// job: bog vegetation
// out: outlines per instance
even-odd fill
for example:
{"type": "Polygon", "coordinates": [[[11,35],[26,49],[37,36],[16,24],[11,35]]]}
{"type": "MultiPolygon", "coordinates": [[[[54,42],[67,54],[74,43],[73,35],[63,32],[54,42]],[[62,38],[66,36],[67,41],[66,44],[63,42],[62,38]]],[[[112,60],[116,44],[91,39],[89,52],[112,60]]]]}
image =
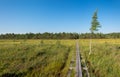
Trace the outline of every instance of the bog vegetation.
{"type": "Polygon", "coordinates": [[[89,53],[89,40],[80,40],[80,46],[82,58],[83,66],[86,65],[83,63],[86,63],[88,67],[88,70],[90,74],[90,77],[119,77],[120,75],[120,57],[119,59],[120,55],[120,39],[101,39],[95,40],[95,38],[92,42],[92,51],[91,55],[87,54],[89,53]]]}
{"type": "Polygon", "coordinates": [[[47,41],[47,40],[13,40],[0,40],[0,77],[66,77],[68,72],[71,59],[72,59],[75,46],[74,45],[74,41],[70,41],[65,43],[64,41],[54,40],[53,41],[51,40],[47,41]]]}
{"type": "MultiPolygon", "coordinates": [[[[75,40],[0,40],[0,77],[67,77],[71,61],[74,57],[74,61],[76,57],[75,53],[76,51],[76,44],[75,40]]],[[[89,40],[87,39],[80,39],[79,42],[80,50],[82,61],[82,66],[87,65],[90,76],[91,77],[119,77],[120,75],[120,51],[120,39],[93,39],[92,42],[92,52],[90,56],[89,53],[89,40]]],[[[72,71],[71,76],[72,77],[76,76],[75,75],[75,71],[72,71]]],[[[83,68],[83,77],[86,77],[86,74],[83,68]]],[[[75,67],[75,63],[73,66],[75,67]]]]}

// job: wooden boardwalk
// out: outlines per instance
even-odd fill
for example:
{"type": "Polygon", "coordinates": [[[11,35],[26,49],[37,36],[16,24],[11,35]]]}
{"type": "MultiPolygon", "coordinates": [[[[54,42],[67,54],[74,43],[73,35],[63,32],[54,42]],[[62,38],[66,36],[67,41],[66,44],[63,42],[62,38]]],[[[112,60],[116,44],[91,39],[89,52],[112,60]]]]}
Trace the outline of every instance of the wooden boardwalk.
{"type": "Polygon", "coordinates": [[[76,42],[76,77],[82,77],[82,73],[81,62],[80,55],[79,46],[78,39],[76,42]]]}

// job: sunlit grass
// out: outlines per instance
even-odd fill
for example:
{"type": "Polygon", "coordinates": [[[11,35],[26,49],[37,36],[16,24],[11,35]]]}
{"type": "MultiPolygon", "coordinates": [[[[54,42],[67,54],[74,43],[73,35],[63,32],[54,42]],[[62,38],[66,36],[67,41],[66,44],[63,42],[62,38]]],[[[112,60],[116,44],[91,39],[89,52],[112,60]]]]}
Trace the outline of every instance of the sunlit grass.
{"type": "MultiPolygon", "coordinates": [[[[23,39],[25,40],[0,40],[0,75],[8,75],[12,77],[16,75],[16,76],[25,77],[67,77],[68,72],[70,65],[70,63],[72,59],[75,60],[76,45],[76,41],[74,40],[27,40],[23,39]]],[[[120,75],[120,51],[120,39],[92,39],[92,53],[91,55],[87,54],[89,53],[89,39],[80,39],[79,42],[80,50],[82,58],[83,61],[84,59],[88,67],[89,72],[91,77],[119,77],[120,75]]],[[[71,77],[74,77],[75,75],[75,70],[72,70],[71,77]]],[[[75,62],[73,66],[75,67],[75,62]]]]}
{"type": "Polygon", "coordinates": [[[91,55],[87,54],[89,53],[89,42],[88,38],[87,40],[82,39],[84,40],[80,40],[80,45],[81,53],[84,58],[86,61],[87,65],[89,69],[88,68],[91,77],[119,77],[120,75],[120,57],[119,59],[120,55],[120,39],[93,39],[92,42],[92,53],[91,55]]]}
{"type": "Polygon", "coordinates": [[[16,76],[25,77],[66,77],[68,73],[69,68],[71,59],[73,58],[73,53],[75,49],[75,42],[74,40],[70,41],[72,40],[0,40],[0,72],[0,76],[7,76],[12,77],[16,76]]]}

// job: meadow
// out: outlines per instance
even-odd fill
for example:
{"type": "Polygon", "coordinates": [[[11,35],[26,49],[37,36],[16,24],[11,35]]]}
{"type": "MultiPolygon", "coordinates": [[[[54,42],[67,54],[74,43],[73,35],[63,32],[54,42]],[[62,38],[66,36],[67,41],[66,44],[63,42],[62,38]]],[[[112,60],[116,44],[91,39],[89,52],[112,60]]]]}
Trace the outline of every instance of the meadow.
{"type": "MultiPolygon", "coordinates": [[[[71,59],[75,61],[76,55],[76,41],[74,40],[32,40],[28,40],[24,39],[26,40],[0,40],[0,77],[67,77],[68,73],[70,69],[69,69],[71,65],[71,59]]],[[[119,77],[120,75],[120,39],[92,39],[92,52],[90,56],[89,53],[89,39],[80,39],[79,42],[80,49],[80,53],[82,60],[82,66],[87,65],[90,76],[91,77],[119,77]]],[[[71,77],[75,77],[75,71],[74,69],[71,73],[71,77]]],[[[86,74],[83,68],[83,77],[86,77],[86,74]]],[[[75,62],[73,65],[72,63],[72,67],[75,67],[75,62]]]]}
{"type": "Polygon", "coordinates": [[[0,40],[0,76],[3,77],[67,77],[71,60],[73,58],[73,54],[75,49],[75,42],[73,41],[65,40],[67,41],[59,40],[0,40]]]}
{"type": "Polygon", "coordinates": [[[120,39],[93,39],[92,42],[92,52],[90,56],[89,53],[89,40],[83,40],[85,39],[78,41],[80,42],[80,46],[82,58],[83,65],[84,67],[84,63],[87,64],[88,69],[90,76],[91,77],[120,77],[120,39]]]}

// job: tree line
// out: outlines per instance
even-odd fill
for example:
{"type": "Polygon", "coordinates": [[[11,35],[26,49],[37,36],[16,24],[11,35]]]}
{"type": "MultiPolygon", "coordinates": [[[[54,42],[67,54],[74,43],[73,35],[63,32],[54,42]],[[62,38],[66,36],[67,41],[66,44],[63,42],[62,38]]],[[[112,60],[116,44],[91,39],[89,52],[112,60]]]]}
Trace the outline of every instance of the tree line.
{"type": "Polygon", "coordinates": [[[80,39],[78,38],[83,39],[90,39],[88,38],[92,37],[92,39],[107,39],[116,38],[120,38],[120,33],[110,33],[106,34],[100,33],[93,33],[91,36],[91,33],[79,33],[81,34],[75,33],[64,33],[66,32],[60,33],[50,33],[46,32],[44,33],[32,33],[20,34],[8,33],[4,34],[0,34],[0,39],[80,39]]]}

